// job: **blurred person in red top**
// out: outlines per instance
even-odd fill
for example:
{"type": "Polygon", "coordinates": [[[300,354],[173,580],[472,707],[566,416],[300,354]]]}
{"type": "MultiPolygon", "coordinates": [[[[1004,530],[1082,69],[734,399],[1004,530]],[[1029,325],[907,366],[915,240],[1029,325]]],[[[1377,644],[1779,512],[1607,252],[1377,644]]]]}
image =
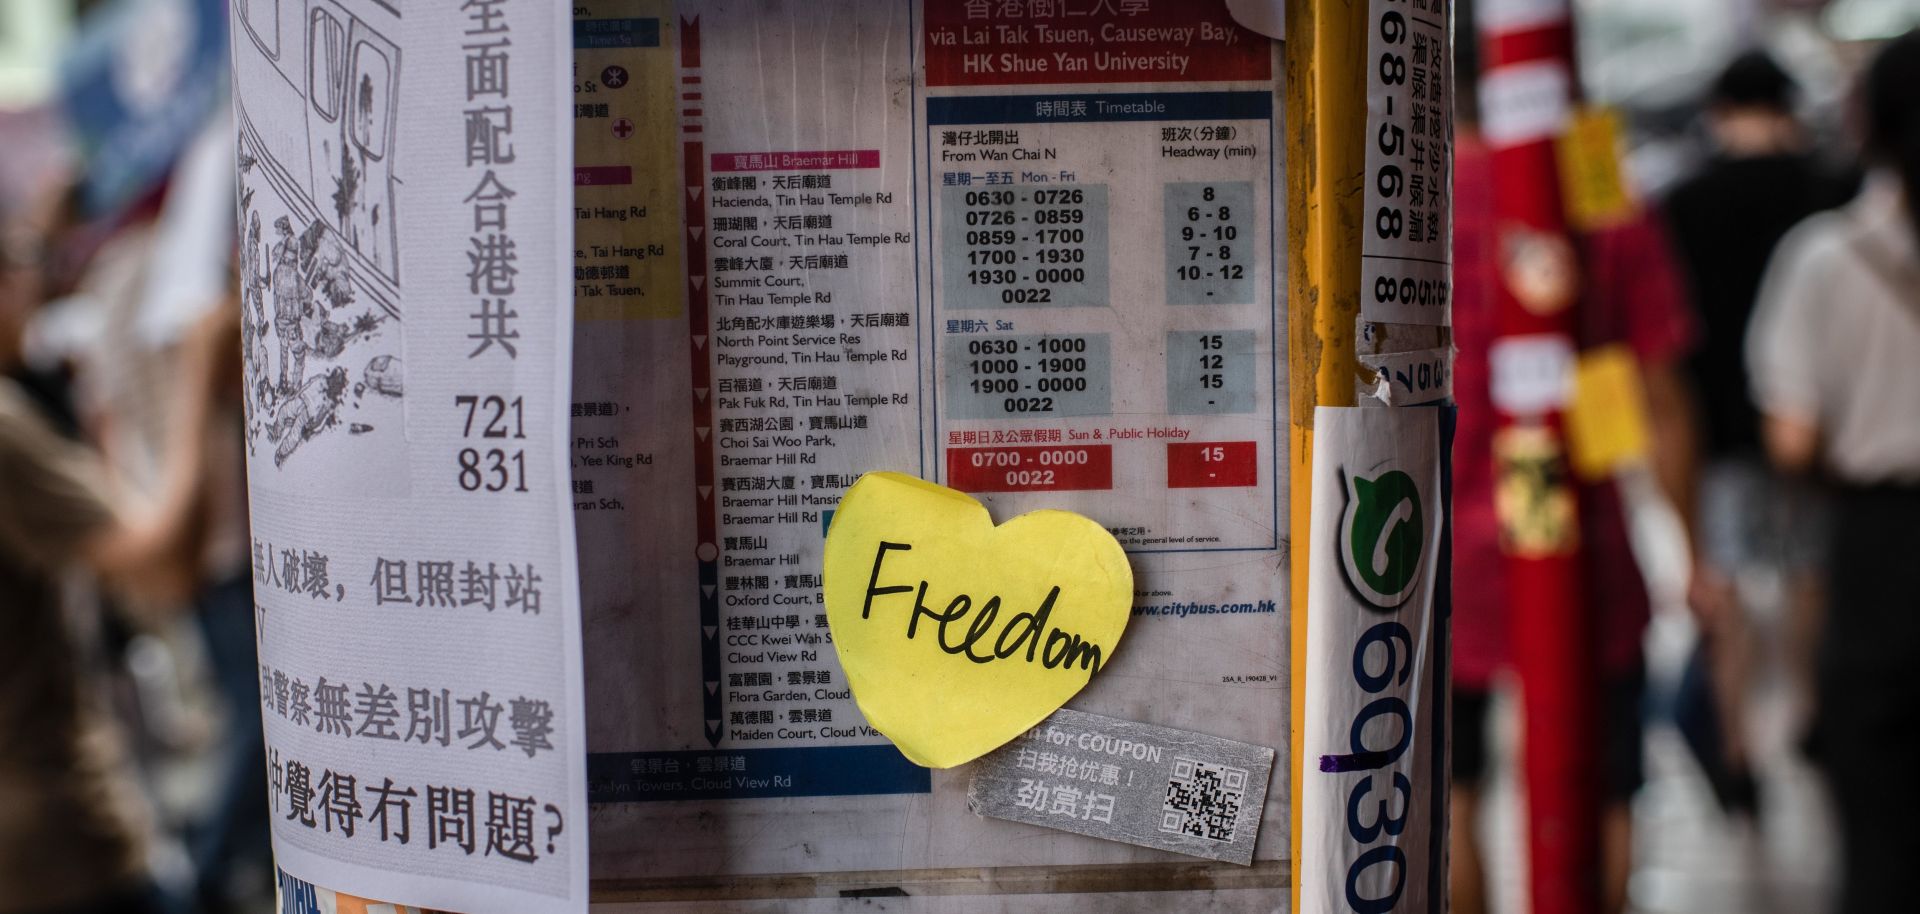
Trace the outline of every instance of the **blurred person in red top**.
{"type": "Polygon", "coordinates": [[[129,594],[177,604],[191,593],[197,577],[209,463],[204,452],[218,392],[237,385],[237,305],[219,308],[181,344],[173,387],[159,395],[172,432],[161,462],[160,484],[149,500],[129,498],[136,491],[116,484],[99,454],[57,433],[47,417],[11,376],[20,366],[22,333],[32,312],[43,302],[62,255],[54,220],[13,215],[0,232],[0,914],[121,914],[163,910],[146,860],[153,821],[122,732],[100,696],[98,647],[79,635],[82,607],[64,598],[64,585],[74,572],[90,572],[129,594]]]}
{"type": "MultiPolygon", "coordinates": [[[[1506,563],[1496,516],[1493,441],[1498,422],[1490,394],[1489,346],[1495,333],[1502,278],[1498,232],[1492,202],[1494,178],[1490,154],[1476,134],[1471,100],[1461,101],[1455,154],[1453,331],[1456,351],[1454,391],[1460,415],[1454,445],[1454,529],[1453,692],[1452,909],[1458,914],[1480,914],[1487,909],[1484,867],[1478,845],[1478,806],[1490,767],[1489,710],[1499,675],[1510,662],[1509,613],[1550,609],[1511,606],[1506,563]]],[[[1573,269],[1578,270],[1578,350],[1623,343],[1638,358],[1648,402],[1654,472],[1677,505],[1691,504],[1693,402],[1682,369],[1697,330],[1663,228],[1647,213],[1621,224],[1573,237],[1573,269]]],[[[1641,704],[1645,676],[1642,643],[1650,613],[1650,599],[1631,547],[1620,493],[1611,482],[1580,485],[1580,546],[1596,656],[1601,786],[1603,911],[1623,911],[1631,848],[1630,800],[1643,782],[1641,704]]],[[[1456,94],[1471,95],[1473,82],[1463,54],[1456,94]]]]}

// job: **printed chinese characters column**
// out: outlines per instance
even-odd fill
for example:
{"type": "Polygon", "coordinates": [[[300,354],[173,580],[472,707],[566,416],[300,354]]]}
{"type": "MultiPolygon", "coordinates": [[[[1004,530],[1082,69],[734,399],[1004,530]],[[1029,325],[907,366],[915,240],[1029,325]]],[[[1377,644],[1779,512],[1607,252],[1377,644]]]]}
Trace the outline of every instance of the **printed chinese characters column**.
{"type": "Polygon", "coordinates": [[[233,50],[247,296],[257,334],[248,340],[249,465],[261,682],[277,863],[293,878],[360,896],[474,913],[583,910],[586,866],[579,633],[564,423],[572,313],[553,304],[568,300],[569,89],[555,69],[567,35],[565,16],[533,0],[487,0],[433,5],[332,0],[296,16],[259,3],[235,4],[233,50]]]}
{"type": "Polygon", "coordinates": [[[1450,323],[1451,259],[1451,65],[1448,0],[1376,0],[1371,4],[1368,79],[1368,110],[1362,246],[1361,300],[1363,321],[1442,325],[1450,323]]]}
{"type": "Polygon", "coordinates": [[[859,294],[848,273],[873,270],[909,255],[912,233],[900,229],[909,203],[879,182],[880,149],[841,150],[716,153],[711,157],[711,250],[715,378],[716,489],[720,536],[722,625],[728,649],[723,663],[726,737],[735,744],[777,742],[795,746],[873,734],[860,722],[828,645],[816,552],[840,493],[868,466],[900,459],[885,452],[887,431],[915,417],[910,310],[862,296],[871,310],[835,307],[836,300],[859,294]]]}
{"type": "MultiPolygon", "coordinates": [[[[654,120],[626,144],[644,152],[620,159],[674,187],[672,203],[647,210],[644,225],[672,216],[685,268],[675,279],[677,309],[647,308],[581,329],[580,347],[622,360],[621,377],[579,375],[582,391],[606,391],[611,417],[583,401],[575,479],[631,478],[631,486],[579,494],[580,527],[639,539],[630,552],[607,554],[589,543],[588,612],[606,611],[605,635],[588,646],[591,680],[609,682],[593,743],[594,800],[608,802],[713,800],[925,791],[928,777],[864,725],[835,660],[819,595],[823,536],[841,492],[869,468],[919,470],[919,368],[913,312],[914,220],[910,135],[904,122],[832,117],[802,125],[767,119],[822,86],[766,88],[753,36],[796,27],[786,19],[692,4],[673,14],[666,4],[598,2],[577,18],[579,34],[606,34],[614,16],[658,23],[658,50],[640,49],[619,63],[634,80],[617,89],[604,79],[607,62],[576,51],[581,72],[603,76],[595,94],[616,125],[632,94],[671,88],[674,116],[654,120]],[[616,474],[587,461],[616,433],[619,453],[640,452],[646,459],[616,474]],[[625,511],[630,498],[645,503],[644,517],[609,521],[607,510],[625,511]],[[640,629],[628,606],[652,607],[640,629]],[[633,694],[636,667],[647,695],[633,694]]],[[[881,94],[888,70],[905,79],[904,18],[895,27],[878,22],[830,65],[835,85],[881,94]]],[[[581,314],[603,313],[601,298],[582,289],[581,314]]],[[[666,264],[649,252],[636,271],[666,264]]]]}
{"type": "MultiPolygon", "coordinates": [[[[595,637],[584,646],[588,692],[598,703],[588,716],[590,745],[609,739],[624,746],[633,708],[670,700],[664,657],[636,661],[635,642],[666,644],[636,630],[657,620],[633,607],[696,600],[693,460],[697,438],[692,378],[692,354],[706,346],[704,318],[688,306],[692,281],[704,290],[704,271],[691,281],[684,259],[695,239],[684,220],[703,190],[682,180],[683,140],[697,141],[698,68],[680,68],[679,28],[668,0],[587,0],[573,4],[574,168],[574,338],[572,477],[584,625],[595,637]],[[685,590],[670,597],[655,589],[663,585],[685,590]]],[[[672,642],[677,657],[696,657],[689,639],[672,642]]],[[[684,700],[698,708],[695,685],[684,700]]]]}

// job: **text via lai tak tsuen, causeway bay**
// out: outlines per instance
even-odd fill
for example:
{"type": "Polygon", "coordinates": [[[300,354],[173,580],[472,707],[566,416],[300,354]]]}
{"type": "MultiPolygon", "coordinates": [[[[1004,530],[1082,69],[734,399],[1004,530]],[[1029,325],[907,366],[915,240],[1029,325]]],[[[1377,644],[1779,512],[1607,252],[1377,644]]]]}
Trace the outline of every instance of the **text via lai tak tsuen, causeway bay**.
{"type": "Polygon", "coordinates": [[[986,507],[966,493],[901,474],[878,472],[864,475],[849,489],[831,520],[824,557],[823,578],[830,635],[860,712],[910,760],[922,766],[944,768],[970,761],[1008,742],[1059,709],[1112,661],[1130,615],[1133,577],[1127,557],[1114,537],[1093,519],[1065,511],[1040,509],[995,525],[986,507]]]}
{"type": "Polygon", "coordinates": [[[1001,595],[991,595],[974,611],[974,596],[966,593],[955,594],[943,610],[936,611],[927,604],[929,581],[922,580],[916,585],[879,585],[887,552],[912,550],[912,544],[881,542],[876,550],[861,617],[871,621],[875,598],[915,591],[911,612],[906,616],[905,639],[916,639],[922,619],[938,627],[934,640],[942,651],[982,664],[1007,660],[1037,663],[1047,669],[1084,670],[1090,675],[1099,670],[1104,652],[1101,645],[1057,626],[1045,634],[1045,649],[1041,650],[1042,636],[1063,590],[1059,585],[1052,585],[1035,610],[1015,613],[998,630],[989,650],[984,643],[995,628],[1003,603],[1001,595]],[[961,621],[971,613],[972,619],[962,626],[961,621]],[[948,637],[951,626],[958,640],[948,637]]]}

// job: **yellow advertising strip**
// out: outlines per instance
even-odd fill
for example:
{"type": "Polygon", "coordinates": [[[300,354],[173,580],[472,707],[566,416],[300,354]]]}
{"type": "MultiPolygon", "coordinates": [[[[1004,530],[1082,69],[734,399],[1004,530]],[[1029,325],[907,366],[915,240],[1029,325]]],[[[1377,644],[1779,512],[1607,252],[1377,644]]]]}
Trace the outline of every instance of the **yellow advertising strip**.
{"type": "Polygon", "coordinates": [[[682,316],[683,255],[680,165],[673,126],[679,119],[679,89],[675,64],[675,20],[670,0],[592,0],[582,18],[590,23],[655,22],[652,30],[623,32],[618,41],[599,37],[590,29],[574,42],[575,192],[575,306],[578,320],[628,320],[674,318],[682,316]]]}
{"type": "MultiPolygon", "coordinates": [[[[1302,773],[1300,753],[1305,706],[1307,580],[1315,406],[1354,406],[1357,363],[1355,334],[1360,294],[1361,191],[1365,167],[1367,4],[1308,0],[1287,5],[1286,84],[1288,237],[1291,422],[1291,716],[1290,739],[1291,850],[1296,874],[1304,870],[1300,857],[1302,773]]],[[[1297,910],[1300,880],[1292,880],[1293,907],[1297,910]]]]}

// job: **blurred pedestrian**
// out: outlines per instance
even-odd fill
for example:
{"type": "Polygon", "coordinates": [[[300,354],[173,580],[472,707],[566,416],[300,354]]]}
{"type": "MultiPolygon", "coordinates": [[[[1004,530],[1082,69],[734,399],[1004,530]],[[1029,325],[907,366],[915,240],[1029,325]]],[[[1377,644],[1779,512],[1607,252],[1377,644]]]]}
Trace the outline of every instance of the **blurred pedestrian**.
{"type": "Polygon", "coordinates": [[[1771,572],[1783,579],[1794,618],[1803,617],[1816,593],[1817,519],[1810,496],[1770,472],[1760,447],[1758,415],[1749,397],[1744,345],[1763,271],[1779,240],[1801,219],[1844,202],[1853,184],[1814,155],[1794,110],[1797,88],[1791,76],[1765,52],[1756,50],[1737,55],[1713,82],[1703,116],[1713,149],[1705,165],[1671,191],[1664,208],[1703,323],[1703,339],[1689,361],[1693,385],[1712,408],[1703,412],[1700,433],[1703,466],[1690,534],[1697,564],[1688,596],[1701,633],[1683,676],[1675,718],[1725,810],[1751,816],[1759,800],[1743,737],[1743,697],[1756,648],[1750,608],[1743,604],[1736,584],[1744,572],[1771,572]]]}
{"type": "Polygon", "coordinates": [[[204,452],[218,389],[232,380],[239,346],[232,330],[237,308],[221,308],[181,345],[175,387],[154,397],[165,404],[171,432],[152,501],[137,508],[127,503],[128,489],[114,486],[98,455],[56,433],[44,414],[9,376],[20,363],[22,332],[31,313],[44,299],[50,253],[38,228],[14,219],[0,238],[0,471],[0,701],[0,910],[0,914],[159,911],[162,903],[146,861],[152,817],[126,744],[101,695],[98,659],[76,635],[72,608],[62,598],[69,573],[88,570],[128,592],[165,601],[189,596],[197,575],[208,464],[204,452]]]}
{"type": "Polygon", "coordinates": [[[1749,372],[1769,454],[1785,472],[1820,474],[1835,490],[1827,578],[1828,612],[1819,651],[1813,749],[1829,778],[1839,817],[1843,846],[1842,911],[1851,914],[1915,909],[1912,829],[1920,817],[1920,794],[1906,782],[1920,767],[1920,607],[1920,366],[1920,31],[1886,44],[1866,70],[1864,90],[1867,159],[1873,168],[1860,194],[1843,210],[1810,218],[1784,238],[1766,275],[1748,343],[1749,372]]]}

